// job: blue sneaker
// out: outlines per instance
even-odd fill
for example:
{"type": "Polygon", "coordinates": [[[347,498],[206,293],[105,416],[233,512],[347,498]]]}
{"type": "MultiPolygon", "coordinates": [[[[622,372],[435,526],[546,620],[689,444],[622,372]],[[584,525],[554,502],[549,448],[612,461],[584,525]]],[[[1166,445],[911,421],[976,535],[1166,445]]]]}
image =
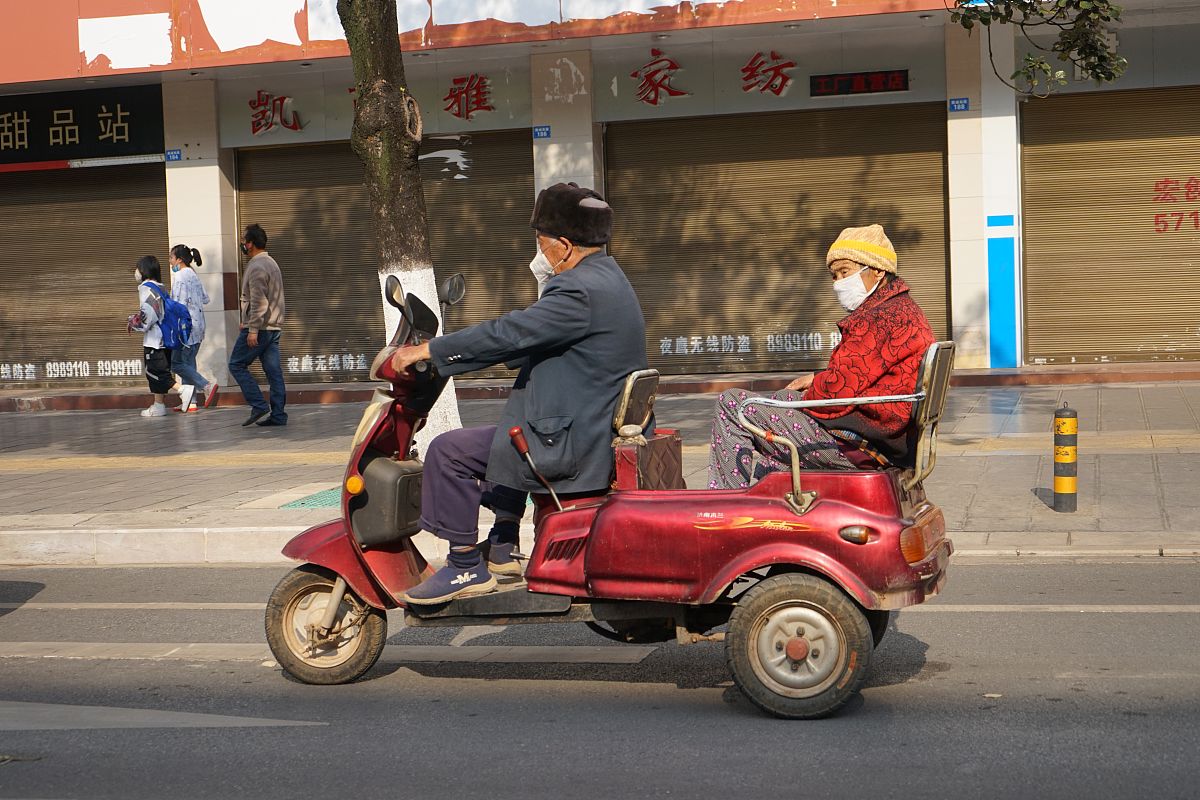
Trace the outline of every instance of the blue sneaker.
{"type": "Polygon", "coordinates": [[[508,576],[519,576],[523,574],[522,567],[512,555],[517,546],[511,543],[503,543],[491,541],[487,561],[487,568],[493,575],[508,576]]]}
{"type": "Polygon", "coordinates": [[[497,584],[496,580],[482,563],[469,567],[457,567],[448,563],[420,584],[410,589],[401,596],[407,603],[418,605],[429,605],[443,603],[456,598],[484,594],[495,591],[497,584]]]}

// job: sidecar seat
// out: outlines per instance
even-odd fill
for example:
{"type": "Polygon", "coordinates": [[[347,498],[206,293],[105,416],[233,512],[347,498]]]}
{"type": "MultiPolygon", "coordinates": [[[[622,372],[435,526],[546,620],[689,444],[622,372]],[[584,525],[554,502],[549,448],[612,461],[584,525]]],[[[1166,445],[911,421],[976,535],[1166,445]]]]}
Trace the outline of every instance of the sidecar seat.
{"type": "Polygon", "coordinates": [[[677,430],[655,428],[646,436],[643,432],[652,419],[659,377],[657,369],[638,370],[628,376],[614,416],[613,426],[616,437],[613,442],[615,465],[615,476],[612,489],[651,489],[658,490],[686,488],[682,472],[682,442],[677,430]]]}

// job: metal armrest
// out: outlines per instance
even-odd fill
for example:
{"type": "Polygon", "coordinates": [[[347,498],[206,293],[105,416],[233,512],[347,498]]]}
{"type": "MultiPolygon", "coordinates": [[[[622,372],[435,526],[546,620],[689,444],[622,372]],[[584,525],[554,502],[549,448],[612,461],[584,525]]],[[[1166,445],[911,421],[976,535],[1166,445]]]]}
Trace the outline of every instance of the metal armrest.
{"type": "Polygon", "coordinates": [[[778,408],[798,409],[886,403],[893,402],[919,402],[927,396],[923,390],[912,394],[868,397],[789,401],[751,396],[740,402],[737,409],[737,421],[746,430],[772,444],[780,443],[790,450],[792,482],[792,492],[785,496],[785,500],[797,514],[805,514],[816,498],[816,492],[802,492],[800,462],[798,446],[789,438],[758,427],[745,418],[745,408],[752,404],[778,408]]]}

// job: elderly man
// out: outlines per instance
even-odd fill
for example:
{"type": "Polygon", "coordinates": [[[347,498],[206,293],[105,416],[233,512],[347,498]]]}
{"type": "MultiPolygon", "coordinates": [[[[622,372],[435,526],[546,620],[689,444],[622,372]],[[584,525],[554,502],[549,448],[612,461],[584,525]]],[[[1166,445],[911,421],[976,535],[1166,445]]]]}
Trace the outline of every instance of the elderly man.
{"type": "Polygon", "coordinates": [[[609,487],[613,468],[611,423],[627,374],[647,366],[644,319],[636,295],[617,262],[603,251],[610,239],[613,211],[598,193],[571,183],[552,186],[538,194],[531,221],[536,237],[537,254],[529,266],[541,284],[539,300],[527,308],[398,352],[392,361],[398,370],[428,359],[441,375],[454,375],[503,363],[520,363],[520,371],[498,425],[449,431],[435,438],[427,448],[422,493],[422,527],[451,543],[447,565],[404,595],[411,604],[436,604],[458,597],[492,591],[497,584],[478,550],[478,511],[485,482],[533,493],[545,491],[511,444],[507,431],[514,426],[522,427],[539,471],[560,494],[600,491],[609,487]]]}
{"type": "MultiPolygon", "coordinates": [[[[904,394],[912,393],[923,354],[935,340],[926,316],[909,294],[909,286],[897,275],[898,255],[880,225],[844,229],[827,254],[826,261],[837,300],[849,314],[837,324],[843,337],[831,354],[827,369],[815,374],[802,375],[772,397],[790,401],[904,394]]],[[[909,457],[907,435],[912,410],[909,402],[797,410],[747,406],[746,417],[760,427],[797,444],[803,468],[835,470],[890,463],[903,463],[909,457]]],[[[755,438],[737,423],[737,405],[748,397],[747,392],[730,390],[720,395],[713,424],[708,481],[711,488],[741,488],[770,472],[789,469],[790,455],[786,447],[755,438]],[[756,449],[759,455],[757,466],[751,469],[756,449]]]]}

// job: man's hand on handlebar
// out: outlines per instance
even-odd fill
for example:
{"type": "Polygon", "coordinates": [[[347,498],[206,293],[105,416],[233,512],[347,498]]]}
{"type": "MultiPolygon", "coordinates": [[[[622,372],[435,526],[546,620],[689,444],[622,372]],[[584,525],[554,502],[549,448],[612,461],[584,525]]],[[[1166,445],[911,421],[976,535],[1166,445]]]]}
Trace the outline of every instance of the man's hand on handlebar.
{"type": "Polygon", "coordinates": [[[398,373],[402,373],[409,367],[421,362],[425,362],[431,359],[431,355],[428,341],[419,345],[401,348],[396,351],[391,360],[392,367],[398,373]]]}
{"type": "Polygon", "coordinates": [[[814,373],[805,373],[785,386],[785,390],[802,391],[806,390],[812,385],[814,378],[814,373]]]}

